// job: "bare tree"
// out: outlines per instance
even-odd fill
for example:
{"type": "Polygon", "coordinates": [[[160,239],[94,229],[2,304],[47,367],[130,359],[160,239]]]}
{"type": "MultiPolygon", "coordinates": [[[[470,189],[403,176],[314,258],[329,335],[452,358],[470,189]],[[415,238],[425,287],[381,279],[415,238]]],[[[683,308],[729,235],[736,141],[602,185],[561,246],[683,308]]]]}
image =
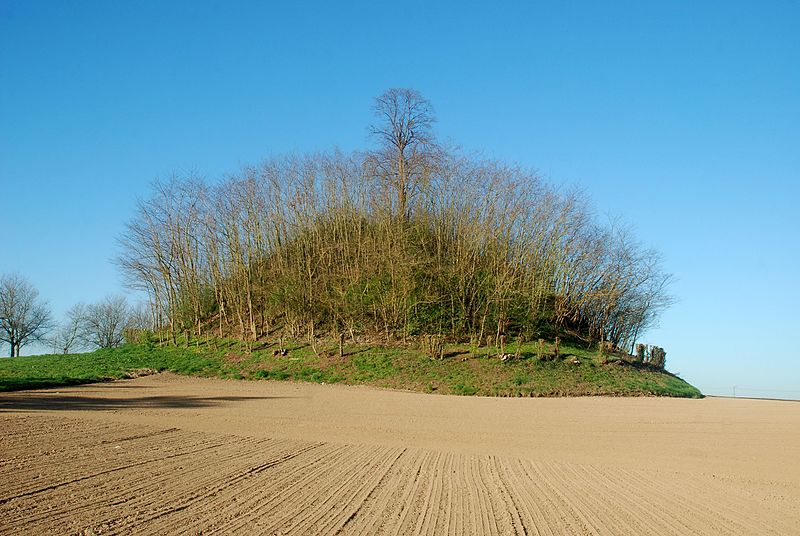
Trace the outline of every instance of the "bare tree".
{"type": "Polygon", "coordinates": [[[392,88],[376,98],[373,110],[379,122],[370,128],[370,132],[381,143],[381,148],[371,154],[371,162],[379,179],[395,193],[394,212],[401,220],[407,218],[410,204],[414,197],[429,178],[432,157],[437,150],[432,128],[435,121],[434,111],[431,103],[416,90],[404,88],[392,88]]]}
{"type": "Polygon", "coordinates": [[[135,305],[130,306],[128,310],[127,321],[123,327],[122,333],[125,343],[129,343],[138,344],[151,341],[150,337],[155,328],[153,322],[154,315],[150,304],[144,302],[140,302],[135,305]]]}
{"type": "Polygon", "coordinates": [[[54,334],[51,338],[54,353],[58,353],[69,354],[79,346],[86,313],[86,305],[82,303],[78,303],[71,307],[67,313],[65,321],[56,329],[54,334]]]}
{"type": "Polygon", "coordinates": [[[93,304],[87,305],[81,329],[81,340],[87,345],[98,348],[112,348],[121,345],[124,341],[123,331],[130,321],[131,309],[123,296],[108,296],[103,301],[93,304]]]}
{"type": "Polygon", "coordinates": [[[25,278],[18,274],[3,275],[0,279],[0,341],[10,344],[10,357],[18,356],[21,348],[31,342],[41,340],[47,333],[51,327],[51,312],[45,303],[38,300],[38,292],[25,278]]]}

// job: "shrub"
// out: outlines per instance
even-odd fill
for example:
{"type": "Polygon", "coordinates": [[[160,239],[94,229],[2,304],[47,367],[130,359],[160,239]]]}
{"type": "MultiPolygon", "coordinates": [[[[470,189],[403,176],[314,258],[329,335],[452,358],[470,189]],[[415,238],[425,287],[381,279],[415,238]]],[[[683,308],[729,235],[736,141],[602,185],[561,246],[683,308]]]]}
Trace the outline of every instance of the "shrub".
{"type": "Polygon", "coordinates": [[[424,335],[422,338],[424,352],[432,359],[436,359],[440,360],[443,358],[444,348],[444,337],[441,335],[424,335]]]}
{"type": "Polygon", "coordinates": [[[545,357],[545,343],[544,339],[540,338],[538,341],[537,352],[537,356],[538,360],[542,361],[545,357]]]}
{"type": "Polygon", "coordinates": [[[650,364],[655,367],[661,369],[665,368],[665,361],[666,353],[662,347],[653,346],[650,352],[650,364]]]}
{"type": "Polygon", "coordinates": [[[641,343],[636,344],[635,362],[642,365],[645,361],[647,356],[647,345],[641,343]]]}

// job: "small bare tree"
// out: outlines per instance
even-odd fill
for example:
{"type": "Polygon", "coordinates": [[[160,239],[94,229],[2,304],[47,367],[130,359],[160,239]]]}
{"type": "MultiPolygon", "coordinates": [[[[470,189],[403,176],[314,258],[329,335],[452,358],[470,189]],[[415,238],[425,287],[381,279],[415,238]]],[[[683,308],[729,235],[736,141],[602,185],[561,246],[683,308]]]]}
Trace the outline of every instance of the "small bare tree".
{"type": "Polygon", "coordinates": [[[18,274],[0,276],[0,341],[10,344],[10,357],[19,356],[20,349],[31,342],[41,340],[51,328],[52,324],[50,311],[46,304],[38,300],[38,292],[25,278],[18,274]]]}
{"type": "Polygon", "coordinates": [[[153,324],[152,320],[153,314],[147,304],[139,302],[137,305],[129,307],[127,321],[123,329],[123,338],[126,343],[140,344],[149,341],[153,324]]]}
{"type": "Polygon", "coordinates": [[[131,309],[123,296],[109,296],[100,302],[86,306],[85,313],[81,329],[81,340],[89,346],[97,348],[112,348],[121,345],[124,341],[124,330],[129,323],[131,315],[131,309]]]}
{"type": "Polygon", "coordinates": [[[81,344],[81,332],[85,320],[86,308],[85,304],[81,303],[77,303],[68,310],[65,320],[55,331],[50,340],[53,346],[54,353],[70,354],[81,344]]]}

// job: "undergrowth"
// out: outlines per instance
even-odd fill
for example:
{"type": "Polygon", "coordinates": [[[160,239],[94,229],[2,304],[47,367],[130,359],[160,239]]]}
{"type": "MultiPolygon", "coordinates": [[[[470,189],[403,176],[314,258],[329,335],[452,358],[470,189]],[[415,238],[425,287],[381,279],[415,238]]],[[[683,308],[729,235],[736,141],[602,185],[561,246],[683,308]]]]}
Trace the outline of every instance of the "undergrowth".
{"type": "Polygon", "coordinates": [[[131,345],[81,354],[19,357],[0,360],[0,391],[40,388],[113,380],[151,371],[164,371],[193,376],[256,380],[282,380],[374,386],[445,394],[524,397],[554,396],[590,396],[597,395],[702,397],[700,391],[680,378],[668,372],[634,364],[620,359],[605,363],[596,351],[564,345],[557,359],[539,360],[534,344],[521,346],[519,359],[500,360],[493,349],[454,345],[446,346],[442,360],[430,359],[422,351],[407,348],[346,345],[342,358],[334,348],[317,348],[318,354],[305,344],[286,344],[287,356],[274,356],[272,345],[253,351],[245,344],[235,340],[217,340],[186,346],[131,345]]]}

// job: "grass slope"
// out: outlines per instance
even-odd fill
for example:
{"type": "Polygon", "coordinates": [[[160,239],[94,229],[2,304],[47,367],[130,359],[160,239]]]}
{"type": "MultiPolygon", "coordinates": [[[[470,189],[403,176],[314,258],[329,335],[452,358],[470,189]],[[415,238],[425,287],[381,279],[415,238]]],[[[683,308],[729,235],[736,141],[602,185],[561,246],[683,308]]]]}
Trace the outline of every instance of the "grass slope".
{"type": "Polygon", "coordinates": [[[443,360],[432,360],[418,351],[401,348],[384,348],[365,346],[348,346],[342,359],[331,349],[318,348],[319,356],[307,345],[288,345],[289,352],[286,357],[273,357],[272,347],[251,351],[242,343],[235,341],[216,341],[213,346],[163,347],[128,345],[120,348],[73,355],[49,355],[0,359],[0,391],[40,388],[125,378],[141,369],[151,369],[189,375],[238,379],[265,379],[372,385],[382,387],[462,395],[517,396],[581,396],[590,395],[703,397],[699,390],[672,374],[619,362],[604,364],[594,352],[564,345],[560,359],[542,362],[534,356],[534,347],[522,346],[520,360],[503,361],[487,354],[487,349],[471,349],[465,346],[448,346],[443,360]]]}

